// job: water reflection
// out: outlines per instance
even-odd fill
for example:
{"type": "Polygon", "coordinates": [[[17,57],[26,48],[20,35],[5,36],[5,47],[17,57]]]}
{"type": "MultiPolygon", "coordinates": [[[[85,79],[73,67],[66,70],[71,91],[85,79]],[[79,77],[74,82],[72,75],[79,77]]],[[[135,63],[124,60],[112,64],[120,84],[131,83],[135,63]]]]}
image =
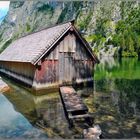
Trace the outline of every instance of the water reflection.
{"type": "MultiPolygon", "coordinates": [[[[108,69],[112,69],[114,67],[119,66],[119,63],[116,61],[115,61],[114,57],[102,57],[100,60],[100,68],[103,68],[101,69],[106,70],[108,67],[108,69]]],[[[98,67],[98,66],[97,65],[97,67],[98,67]]]]}
{"type": "Polygon", "coordinates": [[[103,137],[108,138],[140,138],[140,85],[140,62],[136,60],[138,59],[133,59],[125,58],[120,61],[116,59],[110,61],[110,58],[107,62],[107,59],[101,63],[96,67],[95,78],[95,92],[94,96],[95,116],[95,123],[101,124],[100,125],[103,131],[103,137]],[[109,64],[110,62],[111,66],[107,64],[109,64]]]}
{"type": "MultiPolygon", "coordinates": [[[[49,138],[82,138],[82,133],[84,125],[85,124],[81,123],[74,126],[76,127],[72,129],[69,129],[69,126],[67,120],[66,120],[63,108],[60,97],[58,92],[56,93],[49,93],[45,95],[39,96],[35,96],[28,91],[16,85],[16,83],[12,83],[8,81],[7,82],[8,84],[11,88],[11,90],[5,93],[4,93],[3,97],[11,102],[10,105],[12,102],[12,106],[14,109],[14,113],[16,113],[20,112],[24,117],[29,124],[31,124],[31,127],[39,128],[44,131],[49,138]]],[[[87,97],[91,94],[89,93],[94,91],[89,88],[87,88],[83,90],[80,89],[78,92],[81,96],[85,96],[87,97]],[[84,94],[85,92],[89,94],[84,94]]],[[[24,127],[27,129],[26,122],[24,127]]],[[[5,109],[1,108],[3,111],[4,113],[4,110],[5,109]]],[[[6,137],[9,134],[5,134],[6,137]]],[[[10,118],[9,121],[10,122],[11,122],[10,118]]],[[[11,110],[11,108],[8,109],[11,110]]],[[[21,120],[23,119],[21,118],[20,118],[21,120]]],[[[9,126],[11,126],[10,123],[9,126]]]]}
{"type": "Polygon", "coordinates": [[[15,138],[19,137],[30,138],[47,137],[42,131],[38,129],[33,127],[23,115],[15,111],[12,104],[10,103],[4,95],[0,94],[0,138],[11,138],[11,137],[15,138]]]}
{"type": "MultiPolygon", "coordinates": [[[[61,103],[59,99],[59,95],[60,94],[56,93],[40,96],[35,96],[28,92],[28,91],[14,85],[12,85],[10,92],[5,93],[3,97],[5,98],[5,97],[11,102],[14,107],[14,110],[18,111],[16,113],[19,112],[24,115],[25,119],[26,117],[28,121],[26,122],[30,122],[33,126],[37,127],[38,126],[37,124],[41,121],[45,122],[45,127],[44,129],[43,124],[41,125],[43,130],[47,132],[48,137],[53,137],[53,139],[56,135],[58,138],[60,134],[57,133],[61,132],[59,133],[66,133],[61,129],[64,127],[69,128],[65,126],[67,125],[67,123],[63,114],[63,109],[60,103],[61,103]],[[58,126],[60,127],[55,127],[58,126]]],[[[24,127],[27,129],[28,128],[25,123],[24,127]]],[[[66,131],[67,131],[67,129],[63,129],[66,131]]],[[[11,122],[10,118],[9,121],[10,122],[11,122]]],[[[8,109],[11,110],[11,108],[8,109]]],[[[22,120],[21,117],[20,119],[22,120]]],[[[15,113],[15,111],[13,112],[15,113]]],[[[11,126],[10,124],[9,126],[11,126]]],[[[24,129],[23,127],[22,129],[24,129]]],[[[4,110],[3,111],[4,113],[4,110]]]]}
{"type": "Polygon", "coordinates": [[[98,65],[96,65],[95,80],[104,79],[108,79],[108,80],[117,78],[122,79],[120,78],[133,79],[140,79],[140,61],[137,61],[137,58],[122,58],[121,60],[108,57],[104,57],[106,58],[102,58],[100,62],[102,62],[98,65]]]}
{"type": "MultiPolygon", "coordinates": [[[[94,123],[99,125],[103,131],[102,138],[140,138],[140,74],[140,62],[135,59],[122,59],[121,61],[113,58],[105,59],[101,60],[101,62],[96,68],[95,73],[94,92],[92,88],[78,88],[76,89],[78,93],[83,99],[85,103],[88,107],[90,112],[94,117],[94,123]]],[[[69,129],[67,121],[65,117],[62,104],[58,93],[52,93],[40,96],[34,96],[28,91],[16,85],[17,84],[12,82],[7,81],[8,85],[11,87],[10,91],[4,94],[0,94],[0,137],[32,137],[67,138],[82,138],[82,133],[84,126],[85,128],[84,122],[76,125],[74,129],[69,129]]]]}

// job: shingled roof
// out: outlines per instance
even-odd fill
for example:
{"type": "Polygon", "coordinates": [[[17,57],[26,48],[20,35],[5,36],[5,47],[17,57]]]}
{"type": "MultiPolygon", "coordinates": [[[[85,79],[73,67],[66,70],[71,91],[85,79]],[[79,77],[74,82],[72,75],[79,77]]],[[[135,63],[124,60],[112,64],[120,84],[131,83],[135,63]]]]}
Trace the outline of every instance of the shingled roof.
{"type": "Polygon", "coordinates": [[[60,38],[72,27],[72,23],[71,22],[67,22],[67,23],[62,24],[49,28],[47,28],[37,32],[31,34],[18,39],[9,45],[0,55],[0,61],[6,61],[23,62],[29,62],[33,64],[36,64],[37,60],[39,60],[43,54],[47,52],[51,47],[55,45],[60,38]]]}

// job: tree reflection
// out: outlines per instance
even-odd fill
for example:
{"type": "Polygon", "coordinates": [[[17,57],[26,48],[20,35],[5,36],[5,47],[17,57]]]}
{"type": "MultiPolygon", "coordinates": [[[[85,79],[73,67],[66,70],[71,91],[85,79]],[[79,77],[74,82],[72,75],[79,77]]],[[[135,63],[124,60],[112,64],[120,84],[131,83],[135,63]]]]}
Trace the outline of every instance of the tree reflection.
{"type": "Polygon", "coordinates": [[[140,85],[140,62],[136,60],[138,59],[132,58],[122,58],[122,60],[114,59],[114,61],[110,60],[112,59],[106,59],[102,61],[101,62],[97,67],[96,65],[95,75],[95,79],[94,86],[96,90],[95,89],[94,102],[93,100],[94,105],[91,107],[95,107],[95,123],[97,123],[100,125],[103,132],[103,138],[140,138],[140,85]]]}

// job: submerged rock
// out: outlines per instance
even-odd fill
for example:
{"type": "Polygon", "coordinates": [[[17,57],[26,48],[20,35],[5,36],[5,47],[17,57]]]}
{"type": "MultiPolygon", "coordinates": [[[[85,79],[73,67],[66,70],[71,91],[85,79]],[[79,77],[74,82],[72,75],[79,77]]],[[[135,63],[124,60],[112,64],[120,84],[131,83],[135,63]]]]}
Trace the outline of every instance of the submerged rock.
{"type": "Polygon", "coordinates": [[[10,88],[2,79],[0,76],[0,92],[2,93],[8,91],[10,88]]]}
{"type": "Polygon", "coordinates": [[[95,139],[100,139],[100,136],[102,132],[99,126],[100,125],[95,125],[94,127],[86,129],[83,130],[83,134],[84,138],[88,138],[86,139],[90,138],[95,139]]]}

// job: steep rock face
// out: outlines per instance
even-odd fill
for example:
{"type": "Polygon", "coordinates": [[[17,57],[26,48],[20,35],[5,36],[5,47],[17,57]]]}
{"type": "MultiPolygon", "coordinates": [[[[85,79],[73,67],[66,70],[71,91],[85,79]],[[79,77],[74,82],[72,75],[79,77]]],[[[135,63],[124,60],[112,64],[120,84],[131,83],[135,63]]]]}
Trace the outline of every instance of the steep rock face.
{"type": "Polygon", "coordinates": [[[57,22],[61,22],[73,19],[74,17],[75,19],[78,10],[81,5],[78,5],[76,4],[81,2],[62,2],[52,1],[52,2],[41,0],[37,0],[35,1],[23,1],[11,2],[8,14],[2,23],[0,27],[0,51],[2,51],[14,40],[24,35],[41,29],[47,27],[51,26],[57,23],[57,22]]]}
{"type": "Polygon", "coordinates": [[[57,22],[57,16],[58,18],[62,10],[61,5],[61,4],[54,8],[48,2],[38,1],[26,1],[24,2],[11,2],[9,12],[7,16],[3,22],[0,28],[1,42],[1,47],[8,44],[13,40],[19,37],[34,31],[44,27],[49,26],[57,22]]]}
{"type": "Polygon", "coordinates": [[[57,23],[61,23],[65,21],[70,20],[74,18],[76,19],[75,23],[76,27],[80,29],[84,34],[85,37],[93,47],[98,47],[102,49],[102,47],[104,47],[106,42],[110,39],[115,32],[115,27],[117,22],[121,19],[125,19],[128,15],[131,10],[139,5],[139,2],[137,1],[129,3],[124,3],[120,0],[119,2],[117,1],[90,1],[86,2],[78,1],[66,2],[52,1],[37,0],[35,1],[24,1],[10,2],[10,8],[8,14],[0,26],[0,52],[4,50],[12,41],[22,36],[41,29],[47,27],[54,25],[57,23]],[[97,34],[99,34],[102,33],[102,37],[99,36],[98,39],[92,35],[97,34]]]}
{"type": "Polygon", "coordinates": [[[84,36],[89,43],[90,43],[93,48],[94,51],[102,56],[115,56],[119,53],[121,48],[121,50],[122,54],[119,56],[136,56],[139,50],[140,53],[140,43],[138,39],[135,38],[139,38],[139,27],[140,23],[139,21],[140,6],[140,2],[138,1],[123,1],[119,0],[121,1],[103,1],[93,2],[87,3],[86,7],[84,9],[86,10],[81,11],[79,15],[77,17],[77,24],[82,31],[83,31],[85,35],[84,36]]]}

